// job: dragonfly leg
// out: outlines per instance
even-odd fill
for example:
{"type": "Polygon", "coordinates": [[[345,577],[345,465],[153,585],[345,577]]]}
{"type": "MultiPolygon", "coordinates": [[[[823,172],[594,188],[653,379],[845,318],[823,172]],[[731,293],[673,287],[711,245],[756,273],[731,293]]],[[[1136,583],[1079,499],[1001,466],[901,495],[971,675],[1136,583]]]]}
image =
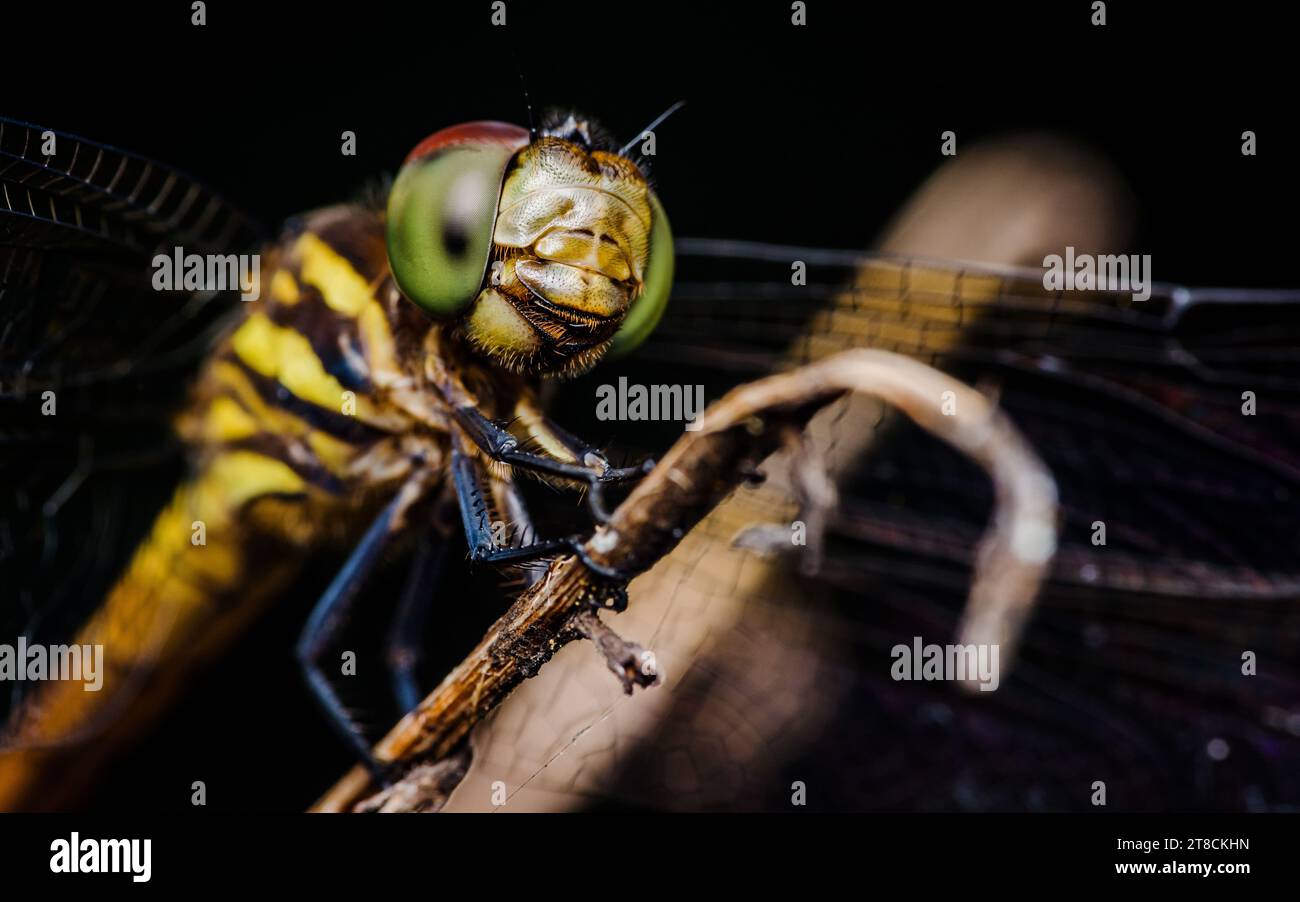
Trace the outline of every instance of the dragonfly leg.
{"type": "Polygon", "coordinates": [[[499,542],[493,531],[481,485],[481,472],[478,463],[453,442],[451,468],[455,489],[459,502],[471,560],[482,563],[520,563],[545,557],[566,554],[576,555],[593,572],[614,582],[626,582],[625,574],[598,563],[589,556],[585,550],[583,536],[573,536],[556,539],[536,540],[520,545],[509,545],[499,542]]]}
{"type": "Polygon", "coordinates": [[[549,418],[543,417],[529,427],[533,431],[544,431],[564,447],[579,461],[600,473],[600,480],[590,480],[588,484],[587,504],[594,520],[599,523],[609,523],[610,516],[603,499],[603,488],[605,484],[632,481],[649,473],[654,467],[654,461],[648,458],[635,467],[612,468],[603,452],[573,435],[549,418]]]}
{"type": "Polygon", "coordinates": [[[360,589],[394,535],[399,513],[410,501],[400,492],[381,512],[315,606],[297,643],[296,654],[309,688],[336,732],[367,768],[376,782],[387,783],[386,768],[373,756],[369,743],[333,687],[322,666],[323,655],[340,633],[360,589]]]}
{"type": "Polygon", "coordinates": [[[546,419],[545,425],[559,441],[573,452],[579,463],[572,463],[518,449],[518,439],[472,407],[456,408],[457,421],[476,445],[495,460],[517,467],[586,484],[588,488],[587,504],[596,522],[606,523],[610,517],[603,501],[603,486],[638,479],[653,469],[653,461],[647,461],[638,466],[622,468],[612,468],[602,454],[581,442],[546,419]]]}
{"type": "Polygon", "coordinates": [[[386,658],[393,694],[400,711],[404,714],[414,709],[419,703],[421,696],[416,674],[423,655],[423,633],[434,592],[446,557],[446,543],[426,532],[420,539],[387,641],[386,658]]]}

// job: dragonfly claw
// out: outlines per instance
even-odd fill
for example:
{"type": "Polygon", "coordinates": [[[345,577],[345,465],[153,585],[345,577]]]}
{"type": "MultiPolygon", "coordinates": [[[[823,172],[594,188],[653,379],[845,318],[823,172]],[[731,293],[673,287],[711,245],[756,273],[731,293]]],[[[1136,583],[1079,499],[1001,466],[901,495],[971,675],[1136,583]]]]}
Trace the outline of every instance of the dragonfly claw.
{"type": "Polygon", "coordinates": [[[574,555],[591,571],[611,584],[614,595],[595,604],[595,606],[620,611],[626,607],[627,600],[624,586],[631,580],[631,575],[622,570],[595,561],[586,550],[585,541],[582,536],[570,536],[565,542],[574,555]],[[617,597],[621,592],[621,599],[617,597]]]}
{"type": "MultiPolygon", "coordinates": [[[[604,526],[609,523],[611,516],[604,503],[603,490],[604,485],[626,482],[639,479],[653,470],[655,461],[648,459],[636,466],[621,468],[610,468],[606,461],[604,468],[599,472],[593,472],[589,480],[587,500],[589,510],[594,521],[604,526]]],[[[603,455],[600,459],[604,461],[603,455]]]]}

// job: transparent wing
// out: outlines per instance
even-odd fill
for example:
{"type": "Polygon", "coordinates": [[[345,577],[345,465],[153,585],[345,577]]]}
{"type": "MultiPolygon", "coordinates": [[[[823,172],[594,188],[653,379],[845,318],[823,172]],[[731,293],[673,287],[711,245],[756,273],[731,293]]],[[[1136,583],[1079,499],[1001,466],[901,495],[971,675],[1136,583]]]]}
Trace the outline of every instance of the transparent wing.
{"type": "MultiPolygon", "coordinates": [[[[1300,292],[1257,292],[1154,286],[1150,299],[1136,302],[1128,292],[1047,292],[1040,273],[869,257],[859,259],[851,289],[810,288],[827,296],[831,305],[808,319],[809,300],[731,301],[709,288],[685,303],[648,352],[682,365],[688,359],[716,359],[716,351],[699,346],[699,336],[716,334],[725,348],[733,341],[746,350],[723,357],[734,362],[745,352],[754,366],[782,366],[864,344],[920,357],[993,392],[1037,447],[1063,485],[1066,539],[1081,538],[1092,549],[1091,523],[1104,519],[1112,523],[1104,560],[1082,573],[1089,583],[1108,580],[1117,588],[1228,594],[1294,594],[1300,575],[1288,530],[1300,471],[1300,367],[1300,292]],[[771,335],[783,335],[794,353],[761,353],[754,348],[771,335]],[[1261,528],[1246,534],[1232,526],[1247,521],[1261,528]]],[[[869,517],[868,507],[904,492],[936,514],[970,496],[971,472],[943,459],[905,466],[884,448],[871,461],[872,472],[860,481],[861,520],[869,517]]],[[[976,495],[973,523],[982,524],[988,498],[976,495]]],[[[730,284],[729,297],[747,297],[754,289],[730,284]]],[[[914,545],[915,529],[897,537],[897,542],[914,545]]],[[[916,442],[901,442],[910,458],[916,442]]]]}
{"type": "MultiPolygon", "coordinates": [[[[927,360],[994,394],[1054,472],[1062,498],[1061,547],[1014,672],[993,694],[965,699],[947,684],[894,682],[890,649],[913,641],[951,642],[969,585],[971,556],[993,500],[980,470],[918,430],[870,404],[846,402],[814,424],[842,489],[827,559],[814,581],[798,573],[798,559],[761,558],[731,546],[737,531],[759,522],[790,524],[796,505],[775,486],[738,492],[632,589],[632,604],[614,628],[656,650],[666,685],[628,699],[610,685],[590,648],[566,648],[551,679],[524,686],[480,739],[480,764],[453,803],[466,809],[488,805],[491,779],[506,780],[514,807],[631,806],[687,808],[787,808],[796,780],[806,784],[810,805],[825,808],[1087,809],[1097,781],[1106,782],[1112,805],[1128,808],[1286,808],[1300,801],[1296,764],[1300,759],[1300,578],[1297,338],[1300,292],[1195,291],[1156,285],[1149,300],[1134,301],[1129,292],[1048,292],[1034,271],[708,241],[682,244],[683,270],[670,315],[636,359],[575,385],[564,415],[598,438],[611,427],[590,417],[593,382],[703,384],[710,400],[737,382],[852,346],[884,347],[927,360]],[[808,285],[790,285],[791,261],[808,263],[808,285]]],[[[681,423],[643,424],[640,448],[661,452],[681,423]]],[[[620,440],[639,424],[618,423],[620,440]]]]}
{"type": "Polygon", "coordinates": [[[0,117],[0,469],[6,478],[0,501],[0,624],[4,636],[26,635],[35,642],[65,639],[106,591],[171,490],[182,467],[169,419],[183,397],[191,372],[231,308],[229,296],[153,290],[152,257],[182,247],[188,254],[244,251],[261,240],[261,230],[227,202],[182,173],[121,150],[0,117]]]}

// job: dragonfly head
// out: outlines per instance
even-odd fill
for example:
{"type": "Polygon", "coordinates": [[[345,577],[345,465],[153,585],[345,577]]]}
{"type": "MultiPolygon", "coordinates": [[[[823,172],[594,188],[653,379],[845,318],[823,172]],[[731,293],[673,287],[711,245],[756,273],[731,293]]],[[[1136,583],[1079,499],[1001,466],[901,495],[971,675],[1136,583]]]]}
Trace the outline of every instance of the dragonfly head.
{"type": "Polygon", "coordinates": [[[435,317],[456,321],[460,333],[477,351],[506,369],[531,374],[573,375],[587,370],[608,352],[625,352],[649,335],[667,303],[673,268],[672,239],[666,215],[637,164],[610,149],[600,128],[573,115],[551,117],[535,138],[524,128],[495,122],[468,123],[435,133],[415,148],[399,174],[388,201],[387,238],[391,269],[402,293],[435,317]]]}

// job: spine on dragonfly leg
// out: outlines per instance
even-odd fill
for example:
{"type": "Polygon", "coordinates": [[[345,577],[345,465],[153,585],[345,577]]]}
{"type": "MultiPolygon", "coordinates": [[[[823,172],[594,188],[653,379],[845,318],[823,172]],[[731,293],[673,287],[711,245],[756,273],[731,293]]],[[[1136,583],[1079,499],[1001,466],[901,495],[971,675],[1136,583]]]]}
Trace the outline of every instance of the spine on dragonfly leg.
{"type": "Polygon", "coordinates": [[[218,653],[295,573],[299,555],[287,553],[283,533],[262,528],[257,522],[293,515],[303,482],[285,463],[250,452],[225,452],[211,460],[192,478],[180,486],[114,588],[70,644],[81,647],[81,679],[45,680],[29,695],[0,741],[0,811],[60,808],[76,797],[98,766],[167,707],[193,669],[218,653]]]}

